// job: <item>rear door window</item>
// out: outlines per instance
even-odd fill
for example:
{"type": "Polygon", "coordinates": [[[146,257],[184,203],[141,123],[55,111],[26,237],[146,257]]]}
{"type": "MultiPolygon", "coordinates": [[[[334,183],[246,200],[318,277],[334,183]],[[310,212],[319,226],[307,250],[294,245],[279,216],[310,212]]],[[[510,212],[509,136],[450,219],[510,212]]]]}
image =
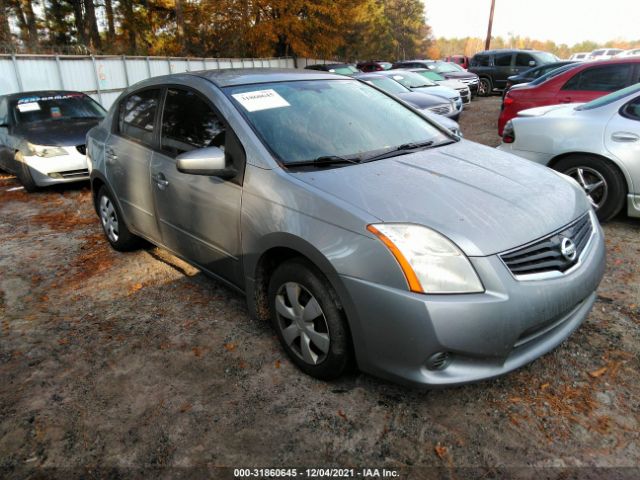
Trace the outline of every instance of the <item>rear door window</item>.
{"type": "Polygon", "coordinates": [[[535,62],[535,58],[532,55],[524,53],[518,53],[516,56],[515,62],[515,66],[518,67],[528,67],[536,65],[530,65],[530,62],[535,62]]]}
{"type": "Polygon", "coordinates": [[[494,66],[499,67],[507,67],[511,66],[512,59],[513,55],[512,53],[499,53],[501,54],[496,54],[494,58],[494,66]]]}
{"type": "Polygon", "coordinates": [[[632,66],[628,64],[621,65],[614,65],[593,67],[584,70],[573,77],[564,85],[563,90],[596,91],[611,92],[629,86],[632,66]]]}
{"type": "Polygon", "coordinates": [[[640,121],[640,97],[633,100],[622,107],[621,112],[620,110],[621,115],[625,117],[633,120],[640,121]]]}
{"type": "Polygon", "coordinates": [[[156,115],[160,96],[160,89],[148,89],[131,94],[120,103],[118,121],[118,130],[121,135],[130,139],[149,146],[153,145],[154,128],[156,115]]]}

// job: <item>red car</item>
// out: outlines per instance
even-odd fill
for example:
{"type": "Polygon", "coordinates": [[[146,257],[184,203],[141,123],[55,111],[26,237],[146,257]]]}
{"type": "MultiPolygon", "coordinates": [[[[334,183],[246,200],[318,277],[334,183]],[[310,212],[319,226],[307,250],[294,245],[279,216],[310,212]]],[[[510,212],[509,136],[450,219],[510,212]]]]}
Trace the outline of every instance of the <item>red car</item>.
{"type": "Polygon", "coordinates": [[[362,62],[357,64],[357,68],[363,72],[371,72],[382,71],[391,69],[392,65],[390,62],[380,61],[369,61],[367,62],[362,62]]]}
{"type": "Polygon", "coordinates": [[[455,63],[465,69],[468,69],[469,65],[469,59],[467,56],[461,55],[452,55],[450,56],[446,56],[443,61],[448,62],[455,63]]]}
{"type": "Polygon", "coordinates": [[[640,82],[640,58],[619,59],[584,63],[569,69],[540,83],[534,81],[530,84],[517,85],[511,88],[504,97],[501,112],[498,123],[498,134],[502,135],[505,124],[522,110],[542,106],[566,103],[576,103],[587,102],[633,84],[640,82]]]}

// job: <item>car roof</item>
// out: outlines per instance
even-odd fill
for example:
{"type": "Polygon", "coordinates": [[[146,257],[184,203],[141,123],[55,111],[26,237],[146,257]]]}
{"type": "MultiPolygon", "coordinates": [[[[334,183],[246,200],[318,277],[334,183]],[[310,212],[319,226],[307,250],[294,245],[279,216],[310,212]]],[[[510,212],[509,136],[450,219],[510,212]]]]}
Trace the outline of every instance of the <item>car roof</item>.
{"type": "Polygon", "coordinates": [[[34,96],[42,97],[46,97],[58,95],[65,95],[69,94],[80,95],[86,95],[85,93],[77,91],[63,90],[38,90],[36,91],[17,92],[0,96],[1,99],[3,97],[9,100],[13,100],[19,98],[34,96]]]}
{"type": "MultiPolygon", "coordinates": [[[[254,69],[233,69],[211,70],[192,72],[188,74],[208,80],[219,87],[223,87],[252,84],[305,80],[322,80],[349,79],[347,77],[331,73],[314,70],[300,69],[284,69],[256,68],[254,69]]],[[[171,77],[166,75],[164,78],[171,77]]]]}
{"type": "Polygon", "coordinates": [[[545,51],[530,49],[490,49],[492,50],[487,50],[475,53],[478,55],[487,54],[504,53],[513,52],[520,53],[518,52],[531,53],[550,53],[545,51]]]}

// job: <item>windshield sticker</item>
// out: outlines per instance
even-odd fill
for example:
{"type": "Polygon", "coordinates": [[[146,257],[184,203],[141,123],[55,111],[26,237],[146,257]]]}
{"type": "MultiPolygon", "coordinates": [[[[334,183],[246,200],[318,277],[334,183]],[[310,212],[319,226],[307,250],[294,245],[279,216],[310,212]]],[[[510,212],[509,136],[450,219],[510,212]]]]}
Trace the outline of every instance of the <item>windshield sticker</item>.
{"type": "Polygon", "coordinates": [[[22,113],[35,111],[39,111],[41,109],[39,104],[37,103],[39,102],[31,102],[27,103],[18,104],[17,109],[22,113]]]}
{"type": "Polygon", "coordinates": [[[54,118],[58,118],[62,116],[62,115],[61,111],[59,107],[51,107],[50,112],[51,117],[54,118]]]}
{"type": "Polygon", "coordinates": [[[83,97],[84,95],[81,93],[72,93],[70,94],[57,95],[49,96],[39,96],[27,97],[18,99],[18,105],[29,103],[44,101],[59,100],[63,100],[73,98],[83,97]]]}
{"type": "Polygon", "coordinates": [[[251,112],[291,106],[290,104],[273,89],[269,89],[231,95],[249,112],[251,112]]]}

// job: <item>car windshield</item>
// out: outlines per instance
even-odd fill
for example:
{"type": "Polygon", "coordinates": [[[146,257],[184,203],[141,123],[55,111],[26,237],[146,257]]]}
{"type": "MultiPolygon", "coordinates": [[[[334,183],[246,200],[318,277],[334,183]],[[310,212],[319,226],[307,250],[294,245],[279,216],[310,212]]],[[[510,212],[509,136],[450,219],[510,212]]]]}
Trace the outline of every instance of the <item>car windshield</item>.
{"type": "Polygon", "coordinates": [[[98,103],[86,95],[79,93],[66,93],[54,95],[28,95],[18,98],[13,107],[14,117],[17,124],[24,124],[43,121],[52,120],[85,119],[94,118],[103,118],[106,112],[98,103]]]}
{"type": "Polygon", "coordinates": [[[246,85],[227,87],[223,89],[272,153],[285,165],[291,165],[325,157],[357,157],[361,159],[400,146],[413,143],[431,142],[435,145],[452,140],[418,114],[387,95],[362,82],[346,80],[308,80],[246,85]]]}
{"type": "Polygon", "coordinates": [[[445,78],[438,73],[432,70],[421,70],[423,71],[415,72],[426,78],[435,82],[447,80],[445,78]]]}
{"type": "Polygon", "coordinates": [[[331,67],[328,71],[332,73],[337,73],[337,74],[350,76],[356,73],[360,73],[358,69],[352,66],[348,65],[344,66],[340,66],[332,68],[331,67]]]}
{"type": "Polygon", "coordinates": [[[411,91],[401,84],[387,77],[378,76],[363,79],[368,83],[372,84],[388,93],[393,94],[406,93],[411,91]]]}
{"type": "Polygon", "coordinates": [[[536,56],[538,60],[542,60],[542,63],[549,63],[556,62],[558,61],[558,57],[550,53],[546,52],[538,52],[534,55],[536,56]]]}
{"type": "Polygon", "coordinates": [[[430,79],[426,78],[419,74],[414,72],[398,72],[393,74],[391,78],[396,81],[400,83],[404,86],[408,88],[418,88],[436,86],[437,84],[430,79]]]}
{"type": "Polygon", "coordinates": [[[598,98],[592,101],[579,106],[574,109],[579,110],[589,110],[601,107],[610,104],[619,100],[627,96],[631,96],[635,94],[640,93],[640,82],[630,86],[598,98]]]}
{"type": "Polygon", "coordinates": [[[571,69],[579,66],[579,64],[567,64],[569,65],[562,66],[547,73],[539,77],[533,81],[528,84],[532,86],[538,85],[554,77],[571,69]]]}
{"type": "Polygon", "coordinates": [[[445,62],[440,62],[438,63],[434,63],[432,67],[432,69],[439,73],[448,73],[457,72],[463,70],[463,69],[454,64],[445,62]]]}

